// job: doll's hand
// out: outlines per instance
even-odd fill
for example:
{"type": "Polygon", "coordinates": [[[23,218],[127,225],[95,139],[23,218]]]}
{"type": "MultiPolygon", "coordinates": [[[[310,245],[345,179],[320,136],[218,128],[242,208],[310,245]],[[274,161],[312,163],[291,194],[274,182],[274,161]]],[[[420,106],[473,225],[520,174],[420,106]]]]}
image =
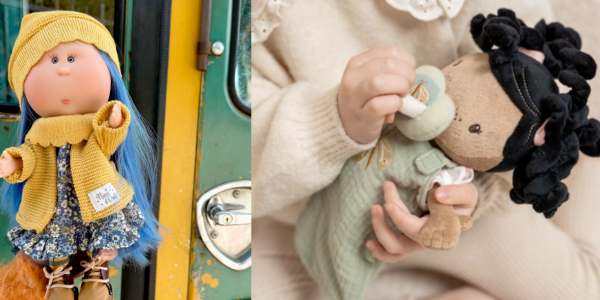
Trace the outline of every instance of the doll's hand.
{"type": "Polygon", "coordinates": [[[371,49],[351,58],[347,65],[342,78],[338,93],[338,108],[342,124],[348,136],[360,143],[367,144],[373,141],[379,137],[384,122],[392,123],[395,115],[402,107],[402,97],[408,93],[416,78],[415,69],[416,63],[414,57],[399,47],[381,47],[371,49]]]}
{"type": "MultiPolygon", "coordinates": [[[[424,249],[422,245],[420,233],[425,224],[429,218],[429,214],[420,218],[411,214],[401,199],[393,182],[385,182],[383,186],[384,190],[385,207],[392,221],[395,225],[403,234],[398,236],[387,223],[385,219],[383,208],[379,205],[374,205],[371,210],[372,214],[372,221],[377,240],[369,240],[366,245],[370,250],[376,259],[389,263],[394,263],[400,260],[406,255],[424,249]]],[[[472,214],[478,202],[478,192],[476,186],[472,183],[457,185],[450,185],[438,188],[435,195],[438,202],[449,205],[453,205],[457,214],[468,215],[472,214]]]]}
{"type": "Polygon", "coordinates": [[[13,158],[7,151],[3,151],[2,156],[0,160],[0,177],[6,177],[12,175],[16,170],[21,169],[22,169],[22,160],[13,158]]]}
{"type": "Polygon", "coordinates": [[[112,111],[109,117],[109,126],[112,128],[116,128],[120,126],[122,122],[122,116],[121,107],[122,103],[118,102],[113,106],[112,111]]]}

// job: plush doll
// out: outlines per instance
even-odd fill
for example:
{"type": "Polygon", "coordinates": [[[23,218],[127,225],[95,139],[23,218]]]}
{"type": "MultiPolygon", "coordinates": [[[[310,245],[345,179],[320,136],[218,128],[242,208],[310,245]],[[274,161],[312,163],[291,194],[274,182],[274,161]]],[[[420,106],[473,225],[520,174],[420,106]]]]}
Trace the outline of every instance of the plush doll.
{"type": "Polygon", "coordinates": [[[397,115],[394,124],[385,127],[375,148],[347,161],[339,177],[329,186],[311,198],[297,225],[296,244],[299,254],[309,273],[321,287],[329,299],[362,299],[367,284],[374,278],[382,264],[374,259],[364,244],[374,236],[369,207],[383,202],[382,183],[387,180],[396,182],[400,196],[413,214],[431,213],[421,233],[422,243],[429,249],[448,250],[457,245],[461,232],[471,227],[471,217],[456,215],[452,207],[438,203],[432,196],[438,185],[461,183],[470,180],[471,169],[484,172],[500,172],[514,169],[513,188],[509,195],[514,202],[531,204],[535,210],[550,218],[568,197],[567,187],[560,181],[567,177],[578,159],[579,151],[591,156],[599,156],[600,122],[588,118],[587,100],[591,92],[587,81],[595,76],[596,64],[590,56],[580,51],[581,41],[577,32],[558,23],[546,24],[543,20],[530,29],[509,10],[502,9],[495,15],[473,17],[470,32],[484,53],[463,56],[440,71],[430,66],[416,69],[417,77],[411,95],[427,104],[424,112],[415,118],[397,115]],[[560,94],[555,78],[571,89],[568,93],[560,94]]]}
{"type": "MultiPolygon", "coordinates": [[[[3,152],[0,161],[0,174],[6,181],[3,187],[2,206],[12,216],[14,227],[7,233],[18,259],[25,257],[29,264],[19,263],[23,272],[30,272],[31,261],[40,266],[47,279],[45,294],[46,299],[112,299],[108,261],[117,258],[142,266],[148,264],[145,253],[156,248],[161,239],[158,230],[158,223],[150,208],[153,197],[155,171],[154,144],[151,132],[133,105],[120,73],[116,46],[108,30],[91,16],[74,12],[56,11],[29,14],[23,18],[20,32],[15,44],[8,68],[9,81],[18,98],[21,109],[17,147],[8,148],[3,152]],[[74,284],[74,278],[83,275],[80,292],[74,284]]],[[[37,285],[12,279],[15,286],[2,285],[2,294],[5,299],[24,294],[20,290],[37,285]]],[[[14,263],[4,268],[16,269],[14,263]]],[[[12,275],[18,279],[26,276],[12,275]]]]}

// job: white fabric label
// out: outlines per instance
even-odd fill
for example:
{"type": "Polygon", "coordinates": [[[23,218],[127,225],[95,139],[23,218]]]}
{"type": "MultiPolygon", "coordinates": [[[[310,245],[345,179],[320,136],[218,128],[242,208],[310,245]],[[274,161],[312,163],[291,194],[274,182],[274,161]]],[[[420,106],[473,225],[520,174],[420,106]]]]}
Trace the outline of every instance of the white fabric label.
{"type": "Polygon", "coordinates": [[[105,208],[118,202],[120,198],[118,191],[114,188],[110,182],[105,185],[89,193],[88,195],[96,211],[98,212],[105,208]]]}
{"type": "Polygon", "coordinates": [[[462,184],[470,182],[474,179],[474,173],[473,169],[464,166],[460,166],[454,168],[441,170],[431,183],[429,188],[433,187],[434,183],[439,183],[441,186],[457,184],[462,184]]]}

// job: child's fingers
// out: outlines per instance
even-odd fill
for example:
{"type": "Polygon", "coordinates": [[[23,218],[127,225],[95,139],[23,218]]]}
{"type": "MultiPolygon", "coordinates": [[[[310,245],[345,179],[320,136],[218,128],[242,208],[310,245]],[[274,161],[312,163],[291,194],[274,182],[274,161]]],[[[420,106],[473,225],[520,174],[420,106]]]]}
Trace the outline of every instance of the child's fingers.
{"type": "Polygon", "coordinates": [[[417,238],[426,221],[426,218],[420,218],[405,211],[399,206],[394,203],[387,203],[385,206],[393,222],[399,230],[410,237],[417,238]]]}
{"type": "Polygon", "coordinates": [[[386,95],[382,96],[379,96],[369,100],[363,109],[364,113],[365,119],[370,120],[375,120],[380,121],[385,116],[389,114],[393,114],[397,112],[402,106],[402,99],[397,95],[386,95]]]}
{"type": "Polygon", "coordinates": [[[460,206],[468,208],[472,208],[476,206],[478,201],[478,191],[476,187],[473,183],[464,183],[466,184],[452,185],[442,186],[436,189],[435,194],[436,200],[442,204],[449,205],[460,206]]]}
{"type": "Polygon", "coordinates": [[[371,240],[367,241],[366,246],[371,252],[375,258],[383,262],[390,263],[395,263],[401,260],[405,255],[406,254],[394,254],[387,252],[379,242],[375,240],[371,240]]]}
{"type": "Polygon", "coordinates": [[[391,94],[402,96],[406,95],[409,91],[411,86],[407,79],[403,76],[392,74],[379,74],[368,78],[359,83],[355,91],[357,98],[364,102],[360,107],[364,107],[369,103],[371,99],[384,95],[393,95],[391,94]]]}
{"type": "Polygon", "coordinates": [[[394,183],[390,181],[386,181],[383,185],[384,195],[384,200],[386,204],[388,203],[392,203],[396,204],[402,209],[406,212],[409,213],[408,209],[400,197],[397,189],[394,183]]]}
{"type": "Polygon", "coordinates": [[[382,208],[378,205],[374,205],[371,209],[372,217],[372,223],[375,233],[378,240],[388,252],[395,253],[402,253],[400,248],[396,242],[397,236],[395,232],[390,228],[385,220],[385,215],[382,208]]]}
{"type": "Polygon", "coordinates": [[[366,79],[379,74],[384,74],[399,75],[407,79],[412,86],[416,78],[416,74],[415,69],[408,65],[405,61],[395,58],[385,57],[381,57],[368,62],[360,66],[349,71],[345,76],[354,82],[359,83],[366,79]]]}
{"type": "Polygon", "coordinates": [[[403,49],[398,47],[391,46],[387,47],[380,47],[372,48],[362,53],[351,58],[348,64],[348,68],[355,68],[365,63],[381,57],[389,57],[399,59],[405,62],[414,69],[416,66],[416,61],[414,57],[409,53],[403,49]]]}
{"type": "Polygon", "coordinates": [[[394,121],[395,117],[395,113],[390,113],[392,114],[387,114],[385,117],[385,122],[389,124],[392,124],[394,121]]]}

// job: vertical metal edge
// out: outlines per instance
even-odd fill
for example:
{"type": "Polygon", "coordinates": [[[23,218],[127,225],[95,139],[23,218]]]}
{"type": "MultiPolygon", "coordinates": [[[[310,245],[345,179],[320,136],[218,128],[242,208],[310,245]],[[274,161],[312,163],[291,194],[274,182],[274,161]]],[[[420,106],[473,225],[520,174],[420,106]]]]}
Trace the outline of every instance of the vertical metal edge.
{"type": "Polygon", "coordinates": [[[198,46],[197,53],[197,60],[198,58],[197,66],[198,70],[203,72],[207,71],[208,63],[208,57],[211,52],[210,32],[211,26],[212,4],[212,0],[202,0],[202,6],[200,28],[200,33],[198,46]]]}
{"type": "Polygon", "coordinates": [[[125,60],[124,52],[125,48],[126,14],[126,6],[127,0],[115,0],[114,25],[113,35],[117,48],[119,59],[122,63],[120,67],[122,75],[125,73],[125,66],[124,62],[125,60]]]}
{"type": "MultiPolygon", "coordinates": [[[[163,147],[164,127],[166,103],[166,96],[168,73],[169,55],[170,35],[171,13],[171,0],[163,0],[162,6],[159,58],[159,73],[157,94],[158,98],[158,102],[155,119],[156,120],[157,140],[157,176],[155,193],[156,197],[153,204],[153,212],[158,216],[160,206],[161,182],[161,176],[163,153],[163,147]]],[[[149,269],[148,300],[155,300],[157,253],[153,252],[151,255],[151,265],[149,269]]]]}

